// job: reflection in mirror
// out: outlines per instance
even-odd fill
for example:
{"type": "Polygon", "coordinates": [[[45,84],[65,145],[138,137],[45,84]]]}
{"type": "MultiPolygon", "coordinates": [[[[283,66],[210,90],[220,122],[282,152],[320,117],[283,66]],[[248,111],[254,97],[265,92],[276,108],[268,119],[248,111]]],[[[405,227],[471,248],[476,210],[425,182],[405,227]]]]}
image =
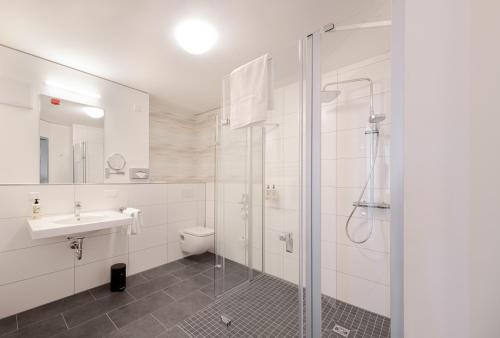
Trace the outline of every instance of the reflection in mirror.
{"type": "Polygon", "coordinates": [[[40,95],[40,183],[103,183],[104,133],[104,110],[98,107],[93,107],[78,103],[44,95],[40,95]]]}

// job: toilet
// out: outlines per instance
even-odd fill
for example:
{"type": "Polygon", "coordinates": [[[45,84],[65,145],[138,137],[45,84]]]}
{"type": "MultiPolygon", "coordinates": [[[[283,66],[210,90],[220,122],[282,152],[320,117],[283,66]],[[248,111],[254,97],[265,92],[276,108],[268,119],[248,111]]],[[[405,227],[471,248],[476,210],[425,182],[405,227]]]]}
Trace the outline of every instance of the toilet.
{"type": "Polygon", "coordinates": [[[182,251],[190,255],[196,255],[204,253],[213,248],[214,240],[214,230],[210,228],[202,227],[193,227],[189,228],[185,228],[179,232],[180,236],[180,246],[182,251]]]}

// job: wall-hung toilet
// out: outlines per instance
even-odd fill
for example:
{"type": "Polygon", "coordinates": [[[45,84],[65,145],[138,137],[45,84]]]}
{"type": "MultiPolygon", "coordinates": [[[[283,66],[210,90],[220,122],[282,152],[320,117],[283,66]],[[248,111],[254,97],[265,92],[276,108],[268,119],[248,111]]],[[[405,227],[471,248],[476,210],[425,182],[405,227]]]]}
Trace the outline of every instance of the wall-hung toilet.
{"type": "Polygon", "coordinates": [[[186,228],[180,231],[180,246],[182,251],[191,255],[195,255],[204,253],[209,250],[213,248],[214,242],[214,230],[210,228],[202,227],[194,227],[190,228],[186,228]]]}

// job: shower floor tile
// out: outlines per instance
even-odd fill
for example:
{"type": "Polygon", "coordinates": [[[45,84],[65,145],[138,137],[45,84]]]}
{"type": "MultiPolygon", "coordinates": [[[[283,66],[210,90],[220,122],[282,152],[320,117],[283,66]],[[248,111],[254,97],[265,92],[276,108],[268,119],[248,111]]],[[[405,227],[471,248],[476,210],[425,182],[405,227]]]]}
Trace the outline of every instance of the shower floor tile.
{"type": "MultiPolygon", "coordinates": [[[[298,337],[299,328],[298,305],[298,290],[297,286],[277,278],[263,274],[251,282],[237,287],[216,300],[205,308],[182,322],[178,325],[192,337],[298,337]],[[227,326],[221,322],[221,314],[231,318],[231,324],[227,326]]],[[[390,319],[326,296],[322,296],[322,337],[344,337],[333,331],[334,325],[339,325],[350,330],[348,337],[377,337],[381,338],[390,337],[390,319]]]]}

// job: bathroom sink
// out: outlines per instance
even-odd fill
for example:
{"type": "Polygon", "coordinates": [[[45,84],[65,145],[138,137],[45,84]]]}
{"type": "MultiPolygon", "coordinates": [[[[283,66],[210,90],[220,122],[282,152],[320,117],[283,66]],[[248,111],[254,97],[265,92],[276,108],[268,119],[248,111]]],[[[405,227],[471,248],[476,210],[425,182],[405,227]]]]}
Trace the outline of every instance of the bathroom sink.
{"type": "Polygon", "coordinates": [[[63,225],[76,225],[86,223],[91,223],[103,220],[106,218],[104,215],[89,214],[82,214],[78,220],[75,216],[73,216],[56,220],[52,222],[58,224],[63,225]]]}
{"type": "Polygon", "coordinates": [[[87,232],[128,225],[132,222],[132,218],[129,216],[116,211],[98,211],[100,212],[85,213],[81,213],[79,220],[72,214],[42,217],[38,219],[28,219],[28,227],[31,233],[31,238],[36,239],[47,238],[61,236],[67,236],[81,234],[87,232]]]}

